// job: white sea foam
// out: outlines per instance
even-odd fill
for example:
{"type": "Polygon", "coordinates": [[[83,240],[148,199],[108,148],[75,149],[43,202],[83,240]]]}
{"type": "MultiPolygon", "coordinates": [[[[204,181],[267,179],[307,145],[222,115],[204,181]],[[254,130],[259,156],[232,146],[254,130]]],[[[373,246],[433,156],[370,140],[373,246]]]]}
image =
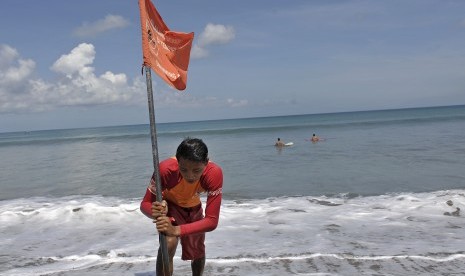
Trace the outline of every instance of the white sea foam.
{"type": "MultiPolygon", "coordinates": [[[[206,243],[209,261],[214,266],[231,265],[238,266],[255,263],[270,264],[283,261],[292,262],[342,259],[350,261],[417,260],[422,262],[445,263],[464,259],[465,241],[462,236],[465,226],[465,214],[454,216],[443,215],[459,207],[465,211],[465,190],[413,194],[402,194],[352,198],[338,197],[287,197],[223,202],[220,223],[217,230],[207,234],[206,243]],[[453,201],[452,207],[446,204],[447,199],[453,201]]],[[[153,223],[139,211],[139,200],[130,200],[101,197],[69,197],[65,198],[39,198],[2,201],[0,208],[0,248],[2,252],[9,252],[1,257],[1,272],[10,275],[31,275],[38,272],[45,274],[78,269],[88,269],[108,264],[133,265],[154,262],[158,239],[153,223]]],[[[182,266],[182,262],[176,256],[176,262],[182,266]]]]}

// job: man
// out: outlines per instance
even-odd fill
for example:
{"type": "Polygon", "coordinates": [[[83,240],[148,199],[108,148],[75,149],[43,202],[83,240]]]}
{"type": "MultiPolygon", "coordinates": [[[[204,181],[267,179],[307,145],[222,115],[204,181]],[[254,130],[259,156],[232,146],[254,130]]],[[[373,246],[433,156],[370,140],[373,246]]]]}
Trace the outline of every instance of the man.
{"type": "Polygon", "coordinates": [[[314,134],[313,133],[311,140],[313,142],[317,142],[321,139],[319,137],[314,134]]]}
{"type": "Polygon", "coordinates": [[[176,156],[162,161],[159,165],[163,202],[156,202],[156,186],[154,174],[140,206],[141,211],[148,217],[154,220],[158,232],[166,235],[170,264],[169,268],[164,268],[161,247],[158,251],[156,270],[158,275],[165,275],[164,270],[169,269],[169,275],[173,275],[173,260],[179,240],[181,240],[182,252],[182,260],[191,260],[192,275],[202,275],[205,264],[205,233],[214,230],[217,226],[219,218],[222,195],[223,174],[222,169],[208,159],[208,148],[201,139],[187,138],[181,142],[176,151],[176,156]],[[207,193],[205,212],[204,217],[201,201],[199,195],[202,191],[207,193]]]}
{"type": "Polygon", "coordinates": [[[275,144],[276,147],[284,147],[285,145],[285,143],[280,140],[282,139],[278,138],[277,139],[277,140],[275,144]]]}

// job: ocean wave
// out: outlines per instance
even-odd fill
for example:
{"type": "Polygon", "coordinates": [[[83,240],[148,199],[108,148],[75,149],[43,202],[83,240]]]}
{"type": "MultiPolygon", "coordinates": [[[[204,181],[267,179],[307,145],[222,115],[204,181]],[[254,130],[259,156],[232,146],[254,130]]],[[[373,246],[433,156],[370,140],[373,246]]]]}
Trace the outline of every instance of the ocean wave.
{"type": "MultiPolygon", "coordinates": [[[[434,274],[446,272],[457,272],[464,268],[464,242],[462,238],[465,227],[463,215],[449,216],[444,214],[457,206],[465,210],[465,189],[419,193],[404,193],[362,197],[332,196],[273,197],[264,199],[236,200],[223,200],[219,227],[207,235],[208,264],[209,274],[220,275],[297,275],[304,273],[334,273],[342,275],[384,274],[409,275],[411,271],[434,274]]],[[[39,197],[0,201],[0,246],[6,254],[0,255],[1,273],[12,275],[61,275],[73,272],[77,275],[100,275],[104,272],[122,275],[131,275],[154,268],[157,236],[152,221],[139,211],[140,199],[80,195],[56,198],[39,197]]],[[[175,260],[176,275],[189,274],[190,265],[180,261],[179,256],[175,260]]]]}
{"type": "MultiPolygon", "coordinates": [[[[387,126],[396,125],[403,126],[465,121],[465,114],[460,111],[460,107],[455,107],[459,110],[455,113],[443,113],[427,112],[421,109],[415,112],[416,109],[404,111],[409,113],[400,115],[392,111],[369,111],[311,115],[292,115],[288,116],[235,119],[201,121],[177,123],[165,123],[157,124],[157,136],[162,137],[174,137],[220,135],[232,135],[248,133],[263,133],[280,131],[284,132],[293,130],[310,129],[326,130],[348,128],[364,128],[378,126],[387,126]]],[[[129,126],[122,126],[95,128],[40,131],[9,133],[0,133],[0,147],[30,145],[83,142],[101,142],[119,140],[123,141],[127,140],[150,139],[150,129],[148,125],[133,125],[129,126]]]]}

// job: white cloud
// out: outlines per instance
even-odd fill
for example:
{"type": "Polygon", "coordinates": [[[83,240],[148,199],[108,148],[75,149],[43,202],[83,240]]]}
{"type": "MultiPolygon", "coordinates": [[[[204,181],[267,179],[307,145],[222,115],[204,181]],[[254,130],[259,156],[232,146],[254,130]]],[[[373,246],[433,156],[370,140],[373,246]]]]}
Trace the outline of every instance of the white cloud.
{"type": "Polygon", "coordinates": [[[235,107],[240,107],[247,106],[248,104],[248,100],[237,100],[230,98],[226,100],[228,101],[226,102],[230,105],[228,106],[235,107]]]}
{"type": "Polygon", "coordinates": [[[35,63],[31,60],[21,58],[16,50],[7,45],[0,45],[0,112],[3,110],[13,110],[26,107],[22,99],[24,96],[24,92],[27,82],[35,67],[35,63]]]}
{"type": "Polygon", "coordinates": [[[9,46],[4,44],[0,44],[0,69],[2,69],[9,66],[11,62],[13,62],[19,55],[17,51],[13,48],[9,46]]]}
{"type": "Polygon", "coordinates": [[[92,65],[96,53],[93,45],[83,43],[72,49],[70,53],[61,56],[53,65],[51,69],[58,73],[58,80],[54,82],[48,82],[39,78],[31,78],[35,64],[32,60],[22,60],[16,50],[6,45],[0,46],[0,57],[9,57],[10,65],[0,67],[0,113],[10,112],[50,110],[60,106],[83,105],[118,104],[129,105],[137,104],[146,105],[145,97],[146,87],[141,76],[129,83],[125,74],[118,74],[108,71],[99,76],[95,75],[92,65]]]}
{"type": "MultiPolygon", "coordinates": [[[[0,56],[5,64],[0,67],[0,113],[46,111],[65,106],[81,106],[113,104],[125,106],[134,105],[146,106],[147,102],[145,78],[139,76],[130,82],[125,74],[108,71],[100,75],[95,75],[95,69],[92,65],[96,54],[93,44],[81,43],[68,53],[63,55],[55,62],[51,68],[57,75],[56,81],[51,82],[38,78],[33,78],[35,62],[29,59],[22,59],[16,49],[6,45],[0,45],[0,56]]],[[[241,107],[249,104],[246,100],[228,99],[213,97],[196,97],[188,93],[175,91],[167,86],[156,87],[157,105],[162,108],[184,107],[189,108],[222,107],[241,107]]],[[[158,79],[152,85],[157,86],[158,79]]]]}
{"type": "Polygon", "coordinates": [[[235,29],[231,26],[225,26],[220,24],[216,24],[208,23],[203,32],[200,36],[198,44],[201,46],[204,46],[214,44],[225,44],[229,42],[235,38],[235,29]]]}
{"type": "Polygon", "coordinates": [[[31,74],[35,66],[35,62],[31,60],[18,60],[18,67],[11,67],[4,71],[5,72],[0,73],[0,83],[17,82],[21,82],[31,74]]]}
{"type": "Polygon", "coordinates": [[[195,59],[198,58],[203,58],[208,56],[208,51],[206,49],[202,48],[195,44],[195,45],[192,46],[191,53],[190,57],[195,59]]]}
{"type": "Polygon", "coordinates": [[[72,74],[81,70],[85,70],[86,65],[92,64],[95,56],[95,50],[93,44],[82,43],[72,50],[69,54],[63,55],[55,62],[51,68],[53,70],[56,72],[66,74],[68,77],[72,74]]]}
{"type": "Polygon", "coordinates": [[[171,108],[175,107],[188,108],[198,108],[202,109],[209,108],[234,108],[246,106],[250,103],[248,101],[243,99],[241,100],[230,98],[225,99],[221,97],[208,96],[204,97],[197,97],[192,94],[181,92],[174,92],[170,91],[165,93],[161,93],[157,95],[158,99],[158,106],[162,108],[171,108]]]}
{"type": "Polygon", "coordinates": [[[20,59],[17,50],[7,45],[1,44],[0,47],[0,83],[4,83],[19,82],[29,76],[35,67],[35,63],[29,59],[20,59]]]}
{"type": "Polygon", "coordinates": [[[204,30],[200,35],[197,44],[193,46],[191,57],[194,58],[203,58],[208,56],[208,51],[206,48],[207,46],[217,44],[227,44],[235,38],[235,29],[231,26],[224,26],[226,25],[208,23],[204,30]]]}
{"type": "Polygon", "coordinates": [[[105,18],[91,23],[85,22],[79,27],[75,29],[74,34],[79,37],[90,37],[95,36],[101,33],[114,29],[123,28],[129,25],[129,21],[121,16],[108,14],[105,18]]]}

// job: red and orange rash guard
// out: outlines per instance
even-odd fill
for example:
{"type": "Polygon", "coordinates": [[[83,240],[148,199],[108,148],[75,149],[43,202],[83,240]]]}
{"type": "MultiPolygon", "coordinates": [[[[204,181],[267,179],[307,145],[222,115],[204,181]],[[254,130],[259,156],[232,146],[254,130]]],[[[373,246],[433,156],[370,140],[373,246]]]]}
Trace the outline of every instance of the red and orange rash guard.
{"type": "MultiPolygon", "coordinates": [[[[216,228],[218,223],[222,196],[222,192],[223,176],[221,168],[213,162],[208,162],[202,175],[197,183],[191,184],[185,182],[180,173],[178,163],[175,158],[170,158],[161,162],[159,167],[161,182],[161,186],[163,193],[163,199],[167,200],[172,204],[176,204],[182,207],[194,207],[201,203],[199,196],[199,192],[207,192],[207,198],[205,212],[205,217],[201,220],[186,224],[180,225],[181,236],[196,233],[213,231],[216,228]]],[[[146,193],[141,203],[141,210],[147,217],[152,218],[151,213],[152,202],[156,201],[155,186],[154,176],[153,175],[148,188],[147,187],[146,193]]]]}

